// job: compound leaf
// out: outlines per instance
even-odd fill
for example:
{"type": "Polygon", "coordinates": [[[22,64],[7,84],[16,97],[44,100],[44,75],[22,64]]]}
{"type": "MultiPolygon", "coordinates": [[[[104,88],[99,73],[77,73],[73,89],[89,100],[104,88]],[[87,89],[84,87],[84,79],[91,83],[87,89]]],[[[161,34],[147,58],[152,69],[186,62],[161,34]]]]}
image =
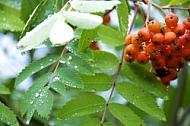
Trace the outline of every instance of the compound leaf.
{"type": "Polygon", "coordinates": [[[99,17],[101,16],[85,13],[73,12],[73,11],[71,12],[65,12],[61,13],[66,19],[67,21],[73,25],[79,27],[77,28],[86,29],[93,29],[99,26],[103,21],[102,17],[99,17]]]}
{"type": "Polygon", "coordinates": [[[10,89],[5,86],[1,84],[0,85],[0,94],[10,94],[10,89]]]}
{"type": "Polygon", "coordinates": [[[63,95],[66,93],[66,89],[64,84],[60,81],[54,81],[54,82],[50,84],[51,88],[60,94],[63,95]]]}
{"type": "Polygon", "coordinates": [[[22,31],[22,30],[24,26],[24,22],[18,17],[4,10],[0,10],[0,18],[1,16],[0,21],[0,29],[7,31],[11,31],[13,32],[18,31],[22,31]]]}
{"type": "Polygon", "coordinates": [[[81,79],[77,73],[73,70],[69,68],[64,68],[64,67],[60,69],[56,72],[56,75],[61,79],[58,79],[66,85],[74,88],[83,88],[83,83],[81,79]]]}
{"type": "Polygon", "coordinates": [[[156,79],[156,77],[151,74],[150,73],[149,71],[145,69],[141,66],[137,64],[134,63],[130,64],[127,63],[123,64],[122,72],[124,75],[125,76],[129,79],[137,86],[142,88],[148,92],[154,94],[156,96],[167,100],[168,99],[167,96],[167,91],[163,85],[156,79]]]}
{"type": "Polygon", "coordinates": [[[19,124],[16,118],[16,115],[12,112],[14,111],[12,111],[6,106],[2,103],[0,101],[0,121],[6,123],[7,125],[14,126],[19,126],[19,124]]]}
{"type": "Polygon", "coordinates": [[[96,37],[97,29],[93,29],[89,30],[84,29],[82,32],[81,36],[79,37],[81,37],[78,43],[78,51],[81,52],[85,51],[86,49],[87,48],[88,48],[92,40],[96,37]]]}
{"type": "Polygon", "coordinates": [[[121,0],[121,4],[120,4],[116,7],[117,11],[118,18],[120,31],[123,36],[126,36],[128,27],[128,21],[129,11],[129,7],[126,0],[121,0]]]}
{"type": "Polygon", "coordinates": [[[114,55],[111,53],[105,51],[95,50],[94,52],[93,50],[94,60],[92,63],[93,66],[94,64],[94,67],[103,68],[116,68],[119,62],[118,58],[114,55]]]}
{"type": "Polygon", "coordinates": [[[89,75],[93,75],[94,73],[93,69],[92,68],[89,63],[78,56],[75,55],[71,53],[69,53],[65,54],[61,59],[60,62],[63,63],[64,63],[71,68],[81,73],[89,75]]]}
{"type": "Polygon", "coordinates": [[[71,4],[72,7],[78,11],[85,12],[85,13],[100,12],[105,12],[105,10],[110,10],[115,6],[118,4],[120,4],[120,2],[118,1],[72,1],[71,4]]]}
{"type": "Polygon", "coordinates": [[[27,117],[27,120],[29,123],[32,116],[35,111],[36,110],[39,115],[43,117],[47,118],[53,105],[53,98],[52,93],[47,89],[49,88],[43,87],[50,81],[48,80],[52,79],[53,75],[52,73],[46,73],[36,80],[26,93],[22,99],[21,102],[21,115],[23,116],[25,113],[27,117]]]}
{"type": "Polygon", "coordinates": [[[30,64],[24,69],[23,68],[22,72],[20,72],[15,81],[15,87],[27,78],[37,72],[52,64],[57,61],[59,57],[56,55],[49,55],[45,57],[38,60],[34,61],[30,64]]]}
{"type": "Polygon", "coordinates": [[[155,99],[151,96],[152,95],[148,93],[142,89],[137,87],[133,84],[126,82],[121,82],[116,84],[116,88],[119,93],[120,94],[128,101],[140,109],[153,116],[161,120],[165,120],[165,116],[163,110],[160,108],[158,106],[155,101],[155,99]]]}
{"type": "Polygon", "coordinates": [[[141,118],[133,112],[130,108],[125,105],[124,105],[117,103],[112,103],[109,105],[109,109],[111,113],[125,125],[128,126],[145,126],[145,124],[141,118]]]}
{"type": "Polygon", "coordinates": [[[83,82],[84,86],[85,87],[81,90],[86,91],[90,91],[94,92],[99,91],[105,91],[110,89],[112,85],[113,79],[109,76],[105,74],[101,73],[97,73],[93,76],[92,76],[81,74],[80,76],[83,82]]]}
{"type": "Polygon", "coordinates": [[[188,1],[189,0],[171,0],[169,4],[170,5],[176,5],[184,3],[188,1]]]}
{"type": "Polygon", "coordinates": [[[105,99],[100,96],[96,95],[82,95],[84,96],[80,96],[75,99],[74,99],[70,101],[65,105],[62,107],[58,115],[59,118],[63,119],[67,119],[75,117],[82,116],[94,113],[100,112],[104,110],[105,103],[106,103],[105,99]]]}
{"type": "Polygon", "coordinates": [[[114,29],[109,26],[107,26],[101,25],[98,30],[98,34],[100,38],[102,43],[104,43],[108,45],[115,46],[120,46],[124,44],[124,38],[118,31],[114,29]]]}
{"type": "Polygon", "coordinates": [[[57,13],[55,14],[50,17],[49,17],[43,21],[43,22],[38,25],[24,36],[25,37],[21,38],[17,45],[17,47],[22,49],[23,52],[33,49],[38,46],[45,40],[49,38],[50,34],[50,32],[56,20],[58,19],[59,13],[57,13]]]}
{"type": "Polygon", "coordinates": [[[94,126],[100,126],[100,120],[97,118],[91,118],[89,119],[84,121],[77,126],[91,126],[89,125],[94,126]]]}

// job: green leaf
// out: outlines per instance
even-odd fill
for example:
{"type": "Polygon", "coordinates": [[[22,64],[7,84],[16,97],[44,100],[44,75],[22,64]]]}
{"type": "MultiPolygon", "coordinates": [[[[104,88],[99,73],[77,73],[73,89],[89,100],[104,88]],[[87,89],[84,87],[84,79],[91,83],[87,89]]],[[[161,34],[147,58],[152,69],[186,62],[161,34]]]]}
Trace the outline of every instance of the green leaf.
{"type": "Polygon", "coordinates": [[[98,34],[100,38],[102,43],[104,43],[108,45],[115,46],[120,46],[124,44],[124,38],[118,31],[114,29],[109,26],[107,26],[101,25],[98,30],[98,34]]]}
{"type": "Polygon", "coordinates": [[[102,17],[99,17],[101,16],[85,13],[73,12],[73,11],[71,12],[62,12],[61,14],[65,17],[67,21],[73,25],[79,27],[77,28],[86,29],[93,29],[99,26],[103,21],[102,17]]]}
{"type": "Polygon", "coordinates": [[[96,12],[105,12],[106,10],[110,10],[115,6],[118,4],[120,4],[120,2],[118,1],[71,1],[71,6],[78,11],[83,12],[89,13],[96,12]]]}
{"type": "Polygon", "coordinates": [[[18,43],[17,46],[17,48],[22,48],[22,50],[23,52],[33,49],[38,46],[49,37],[51,30],[56,20],[58,19],[59,13],[57,13],[55,14],[50,17],[49,17],[42,22],[29,32],[22,38],[21,39],[18,43]]]}
{"type": "Polygon", "coordinates": [[[133,112],[130,108],[125,105],[124,105],[117,103],[112,103],[109,105],[109,109],[111,113],[125,125],[128,126],[145,126],[145,124],[141,118],[133,112]]]}
{"type": "Polygon", "coordinates": [[[65,85],[63,83],[59,81],[56,81],[50,84],[51,88],[57,92],[62,95],[65,95],[66,91],[65,85]]]}
{"type": "Polygon", "coordinates": [[[87,48],[88,48],[91,43],[92,40],[96,37],[97,29],[88,30],[84,29],[82,32],[81,37],[80,35],[80,39],[78,45],[78,51],[81,52],[85,51],[86,49],[87,48]]]}
{"type": "Polygon", "coordinates": [[[21,31],[23,29],[24,25],[23,21],[18,17],[6,11],[2,10],[0,10],[0,18],[1,16],[0,21],[0,29],[14,32],[21,31]]]}
{"type": "Polygon", "coordinates": [[[81,90],[86,91],[90,91],[94,92],[99,91],[105,91],[110,89],[112,85],[113,80],[114,79],[109,76],[105,74],[101,73],[97,73],[93,76],[90,76],[82,74],[80,76],[83,82],[84,86],[85,87],[81,90]]]}
{"type": "Polygon", "coordinates": [[[83,83],[81,79],[77,73],[73,70],[68,68],[63,68],[59,69],[56,73],[57,76],[58,74],[58,78],[59,76],[61,83],[62,81],[65,85],[75,88],[83,88],[83,83]]]}
{"type": "Polygon", "coordinates": [[[72,53],[80,57],[88,62],[91,62],[93,58],[93,55],[92,50],[88,49],[84,50],[83,52],[79,52],[78,47],[78,42],[79,44],[78,40],[74,39],[75,40],[70,41],[68,45],[67,44],[67,49],[72,53]]]}
{"type": "Polygon", "coordinates": [[[123,36],[125,37],[127,33],[128,28],[128,24],[129,10],[129,5],[128,5],[126,0],[121,0],[121,4],[120,4],[116,7],[117,11],[118,18],[120,31],[123,36]]]}
{"type": "Polygon", "coordinates": [[[102,125],[105,126],[116,126],[116,125],[110,122],[106,122],[102,125]]]}
{"type": "Polygon", "coordinates": [[[43,117],[47,117],[50,112],[51,108],[53,104],[53,98],[51,92],[48,91],[48,88],[43,87],[48,83],[51,78],[52,80],[53,74],[51,73],[46,73],[36,80],[23,97],[21,101],[21,113],[22,117],[26,112],[27,117],[27,121],[29,122],[32,116],[35,111],[35,110],[43,117]],[[44,112],[40,111],[38,108],[38,107],[42,108],[43,107],[44,112]]]}
{"type": "Polygon", "coordinates": [[[111,53],[105,51],[95,50],[94,52],[93,50],[94,60],[92,63],[93,66],[94,64],[94,67],[103,68],[116,68],[118,65],[119,61],[117,57],[111,53]]]}
{"type": "Polygon", "coordinates": [[[12,111],[6,106],[2,103],[0,101],[0,121],[5,123],[10,126],[19,126],[19,124],[16,118],[16,115],[12,112],[14,111],[12,111]]]}
{"type": "Polygon", "coordinates": [[[169,4],[170,5],[177,5],[187,2],[189,0],[171,0],[169,4]]]}
{"type": "Polygon", "coordinates": [[[87,62],[81,58],[71,53],[69,53],[65,54],[61,59],[60,62],[62,63],[66,63],[67,66],[81,73],[89,75],[93,75],[94,73],[93,69],[92,68],[88,62],[87,62]]]}
{"type": "MultiPolygon", "coordinates": [[[[25,23],[31,16],[32,18],[32,14],[30,17],[30,15],[40,2],[40,1],[35,0],[31,1],[27,0],[21,0],[21,18],[25,23]],[[26,6],[29,5],[31,6],[26,6]]],[[[43,3],[45,2],[47,1],[43,1],[43,3]]]]}
{"type": "Polygon", "coordinates": [[[15,87],[27,78],[37,72],[52,64],[57,61],[59,57],[55,55],[49,55],[45,57],[38,60],[34,61],[30,64],[24,69],[23,68],[22,72],[20,72],[15,81],[15,87]]]}
{"type": "Polygon", "coordinates": [[[10,89],[5,86],[1,84],[0,85],[0,94],[10,94],[10,89]]]}
{"type": "Polygon", "coordinates": [[[87,120],[86,120],[78,125],[79,126],[100,126],[100,120],[97,118],[91,118],[87,120]]]}
{"type": "Polygon", "coordinates": [[[130,63],[124,63],[123,65],[122,72],[124,75],[125,76],[133,82],[136,86],[140,87],[150,93],[151,93],[156,96],[167,100],[168,99],[167,95],[167,91],[166,89],[161,82],[157,80],[155,76],[152,75],[149,71],[145,69],[140,65],[134,63],[128,64],[130,63]]]}
{"type": "Polygon", "coordinates": [[[66,119],[75,117],[82,116],[94,113],[100,112],[104,110],[105,103],[106,103],[105,99],[100,96],[96,95],[82,95],[84,96],[77,97],[77,98],[70,101],[65,105],[62,107],[58,115],[58,117],[62,119],[66,119]]]}
{"type": "Polygon", "coordinates": [[[121,82],[116,84],[116,88],[119,93],[120,94],[129,102],[131,103],[140,109],[153,116],[161,120],[165,120],[165,116],[163,110],[160,108],[158,106],[155,101],[155,99],[151,96],[152,95],[148,93],[143,89],[137,87],[133,84],[126,82],[121,82]]]}
{"type": "Polygon", "coordinates": [[[47,1],[44,0],[40,2],[36,2],[38,1],[34,2],[34,0],[31,4],[31,1],[26,0],[22,0],[21,7],[21,18],[25,21],[27,21],[21,34],[20,37],[21,38],[31,29],[34,24],[33,24],[35,21],[37,17],[37,16],[40,12],[43,7],[47,1]],[[32,5],[28,7],[27,5],[29,4],[32,5]]]}

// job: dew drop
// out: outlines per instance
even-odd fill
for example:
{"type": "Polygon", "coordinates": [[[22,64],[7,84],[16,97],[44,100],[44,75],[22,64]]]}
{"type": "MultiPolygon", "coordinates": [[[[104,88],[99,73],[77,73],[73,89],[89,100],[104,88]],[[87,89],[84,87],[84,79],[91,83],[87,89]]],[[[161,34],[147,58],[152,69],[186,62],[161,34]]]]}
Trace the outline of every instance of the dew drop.
{"type": "Polygon", "coordinates": [[[36,92],[35,97],[38,97],[39,95],[39,93],[37,93],[36,92]]]}
{"type": "Polygon", "coordinates": [[[30,122],[30,120],[28,120],[27,119],[26,124],[29,124],[30,122]]]}
{"type": "Polygon", "coordinates": [[[78,69],[78,66],[74,66],[75,69],[78,69]]]}
{"type": "Polygon", "coordinates": [[[69,56],[68,60],[72,60],[72,56],[69,56]]]}
{"type": "Polygon", "coordinates": [[[96,92],[96,90],[97,89],[93,88],[92,87],[91,92],[96,92]]]}

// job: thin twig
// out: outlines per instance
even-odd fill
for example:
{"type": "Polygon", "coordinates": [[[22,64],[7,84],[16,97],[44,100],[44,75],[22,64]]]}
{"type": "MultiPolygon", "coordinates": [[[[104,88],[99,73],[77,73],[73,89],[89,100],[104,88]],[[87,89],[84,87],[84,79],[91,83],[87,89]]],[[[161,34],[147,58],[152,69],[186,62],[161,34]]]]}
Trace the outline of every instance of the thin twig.
{"type": "Polygon", "coordinates": [[[147,29],[148,25],[148,24],[150,16],[151,3],[150,0],[148,0],[148,4],[147,2],[148,6],[147,15],[145,23],[145,26],[147,29]]]}
{"type": "MultiPolygon", "coordinates": [[[[124,44],[122,54],[120,58],[120,62],[119,62],[118,66],[114,79],[111,90],[108,100],[105,105],[105,107],[102,117],[100,126],[103,126],[103,124],[107,110],[109,105],[114,91],[116,84],[119,74],[120,71],[123,63],[123,59],[125,46],[124,44]]],[[[138,9],[134,1],[135,9],[135,11],[133,12],[135,12],[130,26],[127,34],[130,34],[131,31],[135,21],[137,15],[138,9]]]]}
{"type": "Polygon", "coordinates": [[[180,70],[180,76],[178,80],[178,86],[175,100],[173,112],[171,118],[171,122],[170,126],[178,126],[178,121],[177,117],[179,108],[181,104],[181,100],[182,100],[181,98],[183,94],[184,90],[185,83],[187,72],[186,64],[187,65],[186,63],[185,66],[185,67],[180,70]]]}
{"type": "Polygon", "coordinates": [[[166,14],[163,9],[162,6],[160,6],[152,2],[150,3],[156,8],[160,10],[163,14],[165,17],[166,14]]]}
{"type": "Polygon", "coordinates": [[[177,10],[182,10],[186,11],[190,10],[190,8],[177,7],[164,7],[164,6],[160,8],[164,9],[168,9],[177,10]]]}

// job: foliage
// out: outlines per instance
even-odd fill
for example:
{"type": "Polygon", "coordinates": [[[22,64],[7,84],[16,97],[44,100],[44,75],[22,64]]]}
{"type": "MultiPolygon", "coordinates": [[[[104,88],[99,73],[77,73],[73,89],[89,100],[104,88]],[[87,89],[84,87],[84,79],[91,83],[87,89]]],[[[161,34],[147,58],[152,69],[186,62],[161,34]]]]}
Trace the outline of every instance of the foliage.
{"type": "MultiPolygon", "coordinates": [[[[8,84],[0,78],[0,125],[24,125],[28,124],[33,125],[52,125],[87,126],[91,125],[96,126],[147,126],[152,124],[157,125],[167,125],[172,122],[171,118],[173,109],[173,104],[175,103],[174,96],[178,88],[172,85],[168,89],[164,87],[160,81],[148,71],[151,69],[151,64],[144,65],[140,65],[135,62],[131,63],[127,63],[123,61],[123,50],[125,46],[125,38],[132,27],[139,29],[142,22],[137,22],[130,21],[130,14],[136,7],[141,8],[143,1],[136,2],[123,0],[117,1],[81,1],[75,0],[71,1],[57,0],[35,0],[31,1],[27,0],[10,1],[2,0],[0,6],[0,29],[6,32],[11,32],[15,35],[21,35],[16,46],[23,52],[28,52],[31,57],[31,63],[22,70],[15,79],[14,85],[8,84]],[[111,11],[116,11],[118,24],[116,27],[110,23],[106,24],[104,22],[105,15],[109,15],[111,11]],[[50,48],[49,54],[36,60],[32,59],[33,54],[37,48],[50,48]],[[25,91],[19,91],[18,86],[28,78],[32,78],[31,86],[25,91]],[[91,47],[92,43],[98,43],[99,50],[95,50],[91,47]],[[157,102],[158,98],[162,100],[163,104],[161,105],[157,102]],[[108,50],[103,49],[108,46],[108,50]],[[103,45],[102,49],[100,45],[103,45]]],[[[188,107],[190,103],[189,98],[188,86],[190,72],[188,64],[186,67],[186,73],[183,78],[185,87],[184,94],[180,107],[184,109],[188,107]]],[[[179,11],[187,11],[182,7],[189,1],[185,0],[170,0],[166,1],[161,1],[158,4],[152,3],[159,10],[162,6],[158,5],[180,5],[184,10],[179,11]]],[[[181,83],[179,78],[178,82],[181,83]]]]}

